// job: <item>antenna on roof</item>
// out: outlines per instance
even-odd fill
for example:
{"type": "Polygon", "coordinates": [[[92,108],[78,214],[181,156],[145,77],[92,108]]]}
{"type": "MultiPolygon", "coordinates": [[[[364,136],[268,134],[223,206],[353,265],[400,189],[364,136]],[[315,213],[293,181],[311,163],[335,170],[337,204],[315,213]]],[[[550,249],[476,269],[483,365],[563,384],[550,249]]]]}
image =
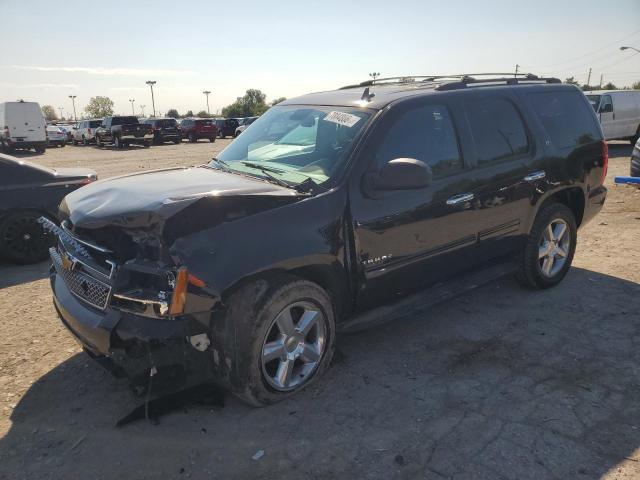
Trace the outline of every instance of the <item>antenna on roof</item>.
{"type": "Polygon", "coordinates": [[[366,87],[362,95],[361,100],[368,102],[370,102],[373,97],[375,97],[375,93],[370,93],[370,91],[369,87],[366,87]]]}

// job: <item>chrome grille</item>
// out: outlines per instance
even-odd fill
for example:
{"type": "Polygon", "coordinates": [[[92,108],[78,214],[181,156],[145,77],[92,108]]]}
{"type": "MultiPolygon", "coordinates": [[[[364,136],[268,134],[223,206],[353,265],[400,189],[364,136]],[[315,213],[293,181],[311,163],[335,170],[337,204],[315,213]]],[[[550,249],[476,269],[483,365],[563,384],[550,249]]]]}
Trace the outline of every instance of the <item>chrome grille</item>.
{"type": "Polygon", "coordinates": [[[50,248],[49,252],[55,269],[58,275],[60,275],[71,292],[77,297],[89,304],[99,309],[104,310],[108,303],[111,291],[110,286],[94,278],[81,270],[82,266],[81,262],[73,257],[70,261],[68,255],[66,258],[70,264],[69,268],[65,268],[61,254],[56,248],[50,248]]]}

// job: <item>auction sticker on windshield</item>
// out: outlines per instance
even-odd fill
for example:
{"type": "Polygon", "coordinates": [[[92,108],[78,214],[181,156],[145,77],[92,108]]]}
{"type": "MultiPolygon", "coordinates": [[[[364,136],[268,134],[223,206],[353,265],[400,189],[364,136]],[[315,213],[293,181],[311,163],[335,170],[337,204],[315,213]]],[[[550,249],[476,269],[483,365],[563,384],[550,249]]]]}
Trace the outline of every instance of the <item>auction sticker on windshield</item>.
{"type": "Polygon", "coordinates": [[[361,118],[355,115],[347,113],[336,111],[330,111],[327,115],[323,120],[335,123],[341,125],[349,127],[353,127],[361,118]]]}

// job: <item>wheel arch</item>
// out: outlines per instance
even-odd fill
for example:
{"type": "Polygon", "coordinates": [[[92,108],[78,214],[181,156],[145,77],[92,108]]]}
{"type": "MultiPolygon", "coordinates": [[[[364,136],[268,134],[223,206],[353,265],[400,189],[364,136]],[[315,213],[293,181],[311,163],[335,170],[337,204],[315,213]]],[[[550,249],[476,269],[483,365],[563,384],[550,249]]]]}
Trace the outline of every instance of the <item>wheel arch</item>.
{"type": "MultiPolygon", "coordinates": [[[[352,308],[351,296],[346,271],[340,266],[333,264],[323,264],[311,263],[291,268],[275,267],[255,273],[242,279],[223,291],[220,296],[223,305],[239,289],[251,283],[260,282],[272,283],[280,280],[284,277],[290,277],[291,281],[300,280],[306,280],[316,284],[326,291],[332,301],[335,311],[336,323],[345,318],[352,308]]],[[[261,292],[266,292],[268,288],[263,288],[261,292]]]]}
{"type": "Polygon", "coordinates": [[[541,197],[536,205],[535,212],[529,220],[527,227],[527,232],[530,231],[539,212],[547,205],[551,203],[559,203],[565,205],[573,212],[576,222],[577,227],[580,227],[584,216],[585,204],[585,192],[580,186],[572,186],[550,193],[549,195],[541,197]]]}

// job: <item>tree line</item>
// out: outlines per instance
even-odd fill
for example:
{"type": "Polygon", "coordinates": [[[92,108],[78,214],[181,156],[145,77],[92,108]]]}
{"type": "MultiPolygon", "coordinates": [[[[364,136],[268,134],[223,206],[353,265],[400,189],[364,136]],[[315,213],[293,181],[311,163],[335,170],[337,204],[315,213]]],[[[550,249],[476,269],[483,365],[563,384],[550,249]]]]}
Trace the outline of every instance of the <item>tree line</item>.
{"type": "MultiPolygon", "coordinates": [[[[237,97],[236,101],[222,109],[222,117],[228,118],[260,116],[270,107],[287,99],[283,96],[274,100],[268,104],[266,101],[266,95],[260,89],[248,89],[243,97],[237,97]]],[[[109,97],[99,96],[91,98],[84,110],[87,117],[92,118],[102,118],[114,114],[114,103],[109,97]]],[[[167,111],[166,116],[173,118],[185,118],[189,117],[210,118],[214,118],[216,115],[211,115],[203,109],[194,115],[193,111],[189,110],[182,116],[177,109],[172,108],[167,111]]],[[[52,121],[59,120],[54,107],[50,105],[45,105],[41,108],[46,121],[52,121]]]]}
{"type": "Polygon", "coordinates": [[[584,91],[610,90],[627,89],[640,90],[640,80],[634,83],[633,83],[631,87],[624,87],[620,88],[611,82],[604,85],[596,85],[598,86],[582,84],[576,81],[574,77],[569,77],[565,79],[565,83],[577,86],[584,91]]]}

